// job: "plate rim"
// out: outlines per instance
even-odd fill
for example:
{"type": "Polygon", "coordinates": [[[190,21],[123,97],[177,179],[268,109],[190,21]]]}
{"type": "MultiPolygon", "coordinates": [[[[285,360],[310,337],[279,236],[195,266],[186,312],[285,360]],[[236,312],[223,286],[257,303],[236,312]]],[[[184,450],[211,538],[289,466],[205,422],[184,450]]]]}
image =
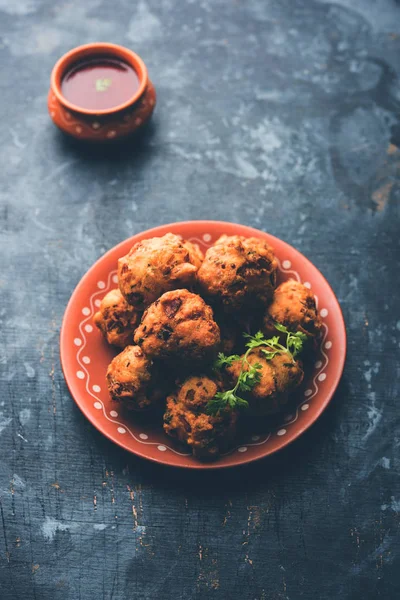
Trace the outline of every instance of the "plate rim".
{"type": "Polygon", "coordinates": [[[87,419],[98,431],[112,442],[122,448],[129,453],[152,462],[172,468],[203,470],[226,469],[236,467],[245,466],[270,456],[284,449],[298,439],[304,432],[312,427],[329,405],[337,389],[343,374],[347,352],[347,332],[342,309],[334,291],[324,275],[302,252],[284,240],[266,231],[239,223],[227,221],[194,219],[161,224],[145,230],[140,231],[116,244],[104,253],[88,268],[75,286],[64,311],[60,331],[60,359],[64,380],[75,403],[87,419]],[[306,425],[299,428],[284,445],[274,449],[267,449],[258,456],[252,457],[245,460],[234,459],[228,464],[222,464],[217,461],[213,463],[201,463],[175,464],[168,461],[167,457],[158,457],[149,456],[140,450],[129,449],[121,442],[102,427],[86,408],[85,404],[78,402],[71,388],[66,372],[66,325],[69,315],[75,306],[75,299],[82,285],[94,269],[110,255],[126,244],[129,240],[141,235],[151,236],[163,229],[179,226],[189,226],[193,224],[200,226],[215,226],[223,228],[223,226],[237,226],[247,231],[251,235],[257,236],[261,233],[278,242],[287,246],[292,250],[301,255],[307,266],[317,270],[324,283],[330,290],[338,309],[338,319],[337,324],[340,328],[342,337],[342,344],[339,361],[333,378],[331,387],[324,400],[306,425]]]}

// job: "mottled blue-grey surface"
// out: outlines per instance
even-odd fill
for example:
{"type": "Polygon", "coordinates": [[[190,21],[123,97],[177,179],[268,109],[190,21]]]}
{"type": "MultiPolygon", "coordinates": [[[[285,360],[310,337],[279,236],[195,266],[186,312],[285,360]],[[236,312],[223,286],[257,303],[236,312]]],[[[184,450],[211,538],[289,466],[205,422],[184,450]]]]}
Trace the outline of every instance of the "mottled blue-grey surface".
{"type": "Polygon", "coordinates": [[[201,600],[333,600],[394,600],[400,597],[399,373],[400,3],[395,0],[340,0],[335,3],[315,0],[70,0],[0,0],[1,127],[0,162],[0,325],[0,600],[201,600]],[[59,331],[65,306],[80,277],[105,250],[136,232],[165,222],[201,218],[232,220],[260,228],[288,241],[311,258],[331,283],[341,303],[348,328],[348,358],[343,380],[330,408],[310,432],[276,458],[244,470],[207,475],[171,471],[134,458],[111,444],[92,428],[73,403],[62,376],[58,357],[59,331]],[[82,149],[64,139],[49,121],[46,104],[49,75],[55,60],[72,46],[98,40],[125,44],[142,54],[158,92],[158,104],[152,125],[135,146],[109,152],[82,149]]]}

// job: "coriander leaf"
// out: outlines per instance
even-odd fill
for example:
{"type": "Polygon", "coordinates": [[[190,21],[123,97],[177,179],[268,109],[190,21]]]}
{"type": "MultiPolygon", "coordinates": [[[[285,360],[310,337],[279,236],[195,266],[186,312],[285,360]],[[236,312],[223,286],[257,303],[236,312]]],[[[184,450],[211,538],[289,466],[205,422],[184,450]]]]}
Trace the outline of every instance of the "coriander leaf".
{"type": "Polygon", "coordinates": [[[239,383],[238,389],[243,392],[250,392],[256,383],[256,381],[254,380],[241,378],[240,382],[239,383]]]}
{"type": "Polygon", "coordinates": [[[249,404],[248,401],[238,396],[236,396],[236,405],[240,408],[248,408],[249,404]]]}
{"type": "Polygon", "coordinates": [[[277,330],[286,333],[288,333],[288,331],[286,327],[284,325],[277,322],[275,322],[274,325],[277,330]]]}
{"type": "Polygon", "coordinates": [[[289,333],[287,339],[287,346],[288,350],[292,353],[293,357],[297,356],[301,352],[303,348],[304,342],[307,341],[307,335],[301,332],[297,332],[295,333],[289,333]]]}
{"type": "Polygon", "coordinates": [[[265,345],[266,341],[264,336],[261,331],[259,331],[253,336],[246,334],[245,337],[249,340],[246,344],[247,349],[252,349],[261,346],[261,345],[265,345]]]}
{"type": "Polygon", "coordinates": [[[208,403],[206,412],[211,415],[215,415],[217,413],[221,410],[225,409],[227,405],[228,397],[225,392],[217,392],[215,395],[208,403]]]}
{"type": "Polygon", "coordinates": [[[228,407],[233,409],[237,407],[242,407],[244,408],[248,406],[248,402],[242,398],[236,395],[236,394],[233,390],[229,390],[224,392],[217,392],[213,398],[209,401],[207,407],[206,412],[211,415],[215,415],[219,412],[224,410],[228,407]]]}
{"type": "Polygon", "coordinates": [[[254,365],[250,365],[247,371],[242,372],[239,378],[239,387],[247,386],[252,388],[258,383],[260,379],[260,375],[259,368],[261,368],[261,364],[256,369],[254,365]]]}
{"type": "Polygon", "coordinates": [[[220,370],[231,365],[236,361],[241,361],[241,369],[235,385],[232,389],[223,392],[219,392],[208,402],[207,409],[207,413],[214,415],[230,406],[231,409],[248,407],[248,403],[246,399],[240,397],[237,392],[249,393],[260,381],[261,377],[262,365],[259,363],[252,364],[248,361],[248,357],[254,349],[261,347],[261,351],[266,360],[271,360],[278,355],[286,355],[294,362],[297,355],[302,351],[304,343],[308,337],[302,332],[291,332],[283,325],[279,323],[275,323],[275,328],[282,333],[286,334],[286,341],[281,341],[281,336],[273,336],[267,340],[260,330],[253,336],[247,333],[242,334],[247,341],[246,346],[247,350],[243,356],[235,355],[227,356],[220,352],[217,359],[214,364],[215,370],[220,370]]]}
{"type": "Polygon", "coordinates": [[[226,366],[230,366],[234,362],[241,359],[240,355],[236,355],[226,356],[224,353],[220,352],[219,354],[218,352],[218,357],[214,363],[214,368],[217,369],[221,369],[226,366]]]}
{"type": "Polygon", "coordinates": [[[263,354],[266,356],[267,360],[272,360],[278,353],[278,351],[270,351],[262,349],[263,354]]]}
{"type": "Polygon", "coordinates": [[[245,332],[243,333],[243,337],[247,339],[258,341],[262,341],[264,338],[264,336],[262,332],[260,331],[258,331],[254,336],[245,332]]]}

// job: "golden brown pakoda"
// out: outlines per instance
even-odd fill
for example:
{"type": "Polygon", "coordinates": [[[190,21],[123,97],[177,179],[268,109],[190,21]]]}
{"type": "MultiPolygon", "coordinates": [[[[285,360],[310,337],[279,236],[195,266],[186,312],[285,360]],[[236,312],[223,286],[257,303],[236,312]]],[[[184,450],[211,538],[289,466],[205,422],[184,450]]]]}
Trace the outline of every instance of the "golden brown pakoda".
{"type": "MultiPolygon", "coordinates": [[[[295,361],[286,353],[278,354],[273,358],[268,360],[260,348],[251,352],[248,356],[248,361],[252,366],[257,363],[261,365],[259,382],[253,387],[251,391],[241,394],[249,403],[249,407],[246,413],[252,416],[263,416],[272,415],[280,412],[287,402],[288,398],[289,392],[299,386],[303,379],[304,374],[300,361],[295,361]]],[[[226,371],[233,384],[235,384],[240,374],[242,367],[242,360],[237,360],[227,367],[226,371]]],[[[244,370],[248,371],[248,366],[244,365],[244,370]]]]}
{"type": "Polygon", "coordinates": [[[94,316],[94,323],[100,329],[108,343],[123,348],[133,343],[133,334],[136,327],[139,323],[141,314],[133,307],[128,304],[118,288],[107,293],[101,302],[99,309],[94,316]]]}
{"type": "Polygon", "coordinates": [[[140,324],[135,333],[135,343],[141,347],[147,356],[168,361],[179,359],[182,363],[212,359],[216,352],[220,343],[220,330],[213,318],[213,311],[204,301],[201,297],[184,289],[178,289],[164,294],[149,307],[144,313],[140,324]]]}
{"type": "Polygon", "coordinates": [[[212,302],[223,307],[226,311],[235,312],[248,308],[265,307],[271,299],[276,283],[276,271],[278,265],[272,249],[266,242],[257,238],[247,238],[240,236],[230,236],[222,235],[212,247],[207,250],[204,260],[197,274],[201,293],[212,302]]]}
{"type": "Polygon", "coordinates": [[[169,233],[161,237],[157,237],[141,241],[135,244],[126,256],[118,260],[118,277],[120,290],[128,303],[140,310],[147,307],[165,292],[182,287],[191,287],[195,282],[197,272],[203,260],[203,256],[199,248],[190,242],[186,241],[179,235],[169,233]]]}
{"type": "Polygon", "coordinates": [[[160,387],[159,374],[152,360],[145,355],[140,347],[132,345],[127,347],[112,360],[107,370],[107,383],[109,392],[112,399],[119,402],[129,410],[145,410],[151,407],[155,407],[164,394],[160,387]]]}
{"type": "Polygon", "coordinates": [[[272,302],[267,309],[263,322],[263,333],[268,336],[279,335],[273,324],[277,322],[285,326],[289,331],[296,332],[302,332],[310,338],[316,339],[320,336],[322,329],[322,323],[316,307],[314,294],[306,287],[301,283],[295,280],[288,280],[279,285],[275,290],[272,302]]]}
{"type": "Polygon", "coordinates": [[[215,417],[206,413],[207,405],[217,392],[222,390],[221,383],[216,379],[204,375],[202,376],[190,376],[178,386],[177,390],[167,398],[167,409],[164,416],[164,430],[170,436],[190,446],[195,457],[204,460],[212,460],[217,458],[219,454],[230,447],[236,434],[238,416],[237,412],[229,408],[220,412],[215,417]]]}

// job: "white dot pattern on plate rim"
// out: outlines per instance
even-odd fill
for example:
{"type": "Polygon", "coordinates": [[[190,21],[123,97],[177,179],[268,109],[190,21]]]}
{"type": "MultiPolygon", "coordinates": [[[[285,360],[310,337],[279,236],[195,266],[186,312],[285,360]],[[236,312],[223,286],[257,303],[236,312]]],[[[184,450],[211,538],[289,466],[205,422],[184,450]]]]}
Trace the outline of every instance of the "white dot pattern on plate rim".
{"type": "Polygon", "coordinates": [[[279,430],[278,430],[277,434],[278,436],[282,436],[286,434],[286,429],[281,429],[279,430]]]}
{"type": "Polygon", "coordinates": [[[118,427],[117,430],[120,434],[124,434],[126,433],[126,429],[123,427],[118,427]]]}
{"type": "Polygon", "coordinates": [[[311,389],[307,389],[306,391],[305,389],[304,395],[307,397],[311,395],[312,394],[312,390],[311,389]]]}
{"type": "Polygon", "coordinates": [[[140,439],[145,440],[149,439],[148,438],[148,435],[143,433],[140,433],[139,435],[140,439]]]}
{"type": "Polygon", "coordinates": [[[115,275],[113,275],[112,280],[116,285],[118,282],[118,277],[115,273],[115,275]]]}
{"type": "Polygon", "coordinates": [[[101,403],[96,401],[95,403],[94,401],[94,407],[99,410],[102,409],[102,405],[101,403]]]}
{"type": "Polygon", "coordinates": [[[88,356],[84,356],[83,358],[82,356],[82,361],[86,364],[90,364],[90,362],[91,362],[89,357],[88,356]]]}
{"type": "Polygon", "coordinates": [[[118,417],[118,412],[114,410],[111,410],[110,412],[110,416],[114,418],[118,417]]]}
{"type": "Polygon", "coordinates": [[[332,347],[332,343],[331,341],[327,341],[325,344],[325,348],[328,349],[330,349],[332,347]]]}
{"type": "Polygon", "coordinates": [[[164,452],[167,450],[166,446],[162,445],[158,445],[157,447],[159,451],[164,452]]]}
{"type": "Polygon", "coordinates": [[[100,289],[104,289],[106,285],[104,281],[98,281],[97,283],[97,287],[100,289]]]}
{"type": "Polygon", "coordinates": [[[315,366],[316,369],[319,369],[322,365],[322,361],[317,361],[314,366],[315,366]]]}
{"type": "Polygon", "coordinates": [[[325,317],[328,316],[328,310],[326,308],[322,308],[320,311],[320,313],[321,317],[325,317]]]}
{"type": "Polygon", "coordinates": [[[76,338],[74,339],[74,343],[76,346],[80,346],[82,344],[82,340],[80,338],[76,338]]]}
{"type": "Polygon", "coordinates": [[[84,379],[85,377],[85,373],[82,371],[77,371],[77,373],[76,374],[79,379],[84,379]]]}
{"type": "Polygon", "coordinates": [[[98,299],[97,298],[94,302],[94,303],[96,307],[100,307],[101,303],[102,302],[98,299]]]}
{"type": "Polygon", "coordinates": [[[98,393],[99,391],[100,393],[101,389],[99,385],[93,385],[92,387],[93,391],[98,393]]]}
{"type": "Polygon", "coordinates": [[[86,316],[90,315],[90,308],[86,307],[85,306],[82,310],[82,314],[86,316]]]}
{"type": "Polygon", "coordinates": [[[301,406],[301,410],[304,411],[308,410],[309,406],[310,405],[306,403],[301,406]]]}
{"type": "Polygon", "coordinates": [[[304,284],[304,288],[305,287],[309,289],[311,289],[311,284],[308,282],[304,282],[303,286],[304,284]]]}
{"type": "Polygon", "coordinates": [[[288,269],[292,268],[291,267],[291,261],[287,260],[284,260],[282,263],[283,268],[288,269]]]}
{"type": "Polygon", "coordinates": [[[93,329],[92,325],[88,324],[84,326],[86,327],[85,328],[86,332],[90,333],[94,330],[93,329]]]}
{"type": "Polygon", "coordinates": [[[211,235],[207,233],[206,232],[203,236],[203,240],[206,242],[210,242],[211,240],[211,235]]]}
{"type": "Polygon", "coordinates": [[[318,380],[321,382],[325,380],[326,378],[326,373],[322,373],[318,376],[318,380]]]}
{"type": "Polygon", "coordinates": [[[238,448],[238,452],[242,453],[246,452],[248,448],[245,446],[240,447],[238,448]]]}

